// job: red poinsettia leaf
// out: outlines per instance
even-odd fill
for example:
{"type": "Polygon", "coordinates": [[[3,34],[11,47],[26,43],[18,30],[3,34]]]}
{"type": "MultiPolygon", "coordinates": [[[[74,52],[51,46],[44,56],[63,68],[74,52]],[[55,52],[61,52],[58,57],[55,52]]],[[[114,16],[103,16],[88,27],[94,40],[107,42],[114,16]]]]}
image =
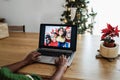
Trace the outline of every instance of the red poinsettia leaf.
{"type": "Polygon", "coordinates": [[[106,27],[105,29],[102,29],[102,33],[109,33],[109,31],[106,27]]]}
{"type": "Polygon", "coordinates": [[[115,35],[119,37],[119,34],[120,30],[118,30],[118,26],[116,26],[115,29],[115,35]]]}
{"type": "Polygon", "coordinates": [[[108,30],[112,32],[113,30],[114,32],[114,27],[113,27],[109,24],[107,24],[107,26],[108,30]]]}
{"type": "Polygon", "coordinates": [[[104,33],[101,37],[101,40],[104,40],[107,35],[105,34],[104,33]]]}
{"type": "Polygon", "coordinates": [[[116,36],[115,33],[111,33],[110,35],[111,37],[115,37],[116,36]]]}

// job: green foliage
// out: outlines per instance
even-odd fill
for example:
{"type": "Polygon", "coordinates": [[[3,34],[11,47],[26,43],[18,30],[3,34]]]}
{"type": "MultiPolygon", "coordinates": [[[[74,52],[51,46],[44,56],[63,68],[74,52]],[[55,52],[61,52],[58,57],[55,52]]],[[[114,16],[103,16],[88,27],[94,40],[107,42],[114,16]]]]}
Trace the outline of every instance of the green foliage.
{"type": "Polygon", "coordinates": [[[94,19],[97,13],[94,12],[92,8],[91,11],[91,13],[88,13],[88,9],[86,8],[88,8],[87,4],[90,2],[86,0],[66,0],[66,3],[64,7],[66,8],[66,9],[61,16],[63,17],[60,19],[60,20],[64,22],[66,24],[68,24],[77,25],[78,29],[78,34],[84,34],[86,30],[90,29],[89,30],[89,32],[92,33],[93,24],[95,23],[94,19]],[[73,20],[71,18],[71,8],[76,8],[76,11],[75,16],[73,20]],[[89,18],[91,18],[91,23],[87,24],[89,23],[87,23],[89,18]]]}

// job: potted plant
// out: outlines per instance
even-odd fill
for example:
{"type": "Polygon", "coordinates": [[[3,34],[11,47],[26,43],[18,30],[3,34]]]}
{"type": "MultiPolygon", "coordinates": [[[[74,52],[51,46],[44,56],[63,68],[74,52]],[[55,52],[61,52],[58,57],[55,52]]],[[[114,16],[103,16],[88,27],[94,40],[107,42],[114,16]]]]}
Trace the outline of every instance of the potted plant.
{"type": "Polygon", "coordinates": [[[115,42],[114,37],[117,37],[115,36],[119,37],[119,34],[120,30],[118,30],[118,26],[114,27],[113,27],[109,24],[107,24],[107,28],[103,29],[102,28],[102,33],[101,40],[105,42],[101,43],[100,48],[100,53],[103,57],[110,58],[114,58],[118,56],[118,46],[120,46],[116,43],[115,42]]]}
{"type": "Polygon", "coordinates": [[[120,30],[118,30],[118,26],[114,27],[113,27],[109,24],[107,24],[107,28],[103,29],[102,30],[102,34],[103,32],[101,39],[103,42],[104,40],[104,44],[103,45],[107,47],[115,47],[116,46],[115,43],[114,37],[117,37],[115,36],[119,37],[119,34],[120,30]]]}

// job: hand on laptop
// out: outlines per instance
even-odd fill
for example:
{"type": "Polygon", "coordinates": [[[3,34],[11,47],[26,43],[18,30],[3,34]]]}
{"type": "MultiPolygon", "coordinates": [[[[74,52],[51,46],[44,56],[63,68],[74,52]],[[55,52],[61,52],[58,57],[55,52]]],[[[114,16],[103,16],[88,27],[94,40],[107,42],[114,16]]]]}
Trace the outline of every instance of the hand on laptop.
{"type": "Polygon", "coordinates": [[[57,67],[57,69],[63,69],[65,71],[67,69],[68,65],[66,64],[68,64],[68,60],[66,56],[64,55],[61,56],[55,60],[55,63],[57,67]]]}
{"type": "Polygon", "coordinates": [[[41,53],[34,51],[30,53],[29,53],[24,60],[27,61],[28,64],[30,64],[37,61],[39,55],[40,57],[41,53]]]}
{"type": "Polygon", "coordinates": [[[55,60],[55,61],[57,68],[55,72],[50,79],[51,80],[61,80],[63,75],[67,68],[68,59],[67,59],[65,55],[60,56],[58,59],[55,60]]]}

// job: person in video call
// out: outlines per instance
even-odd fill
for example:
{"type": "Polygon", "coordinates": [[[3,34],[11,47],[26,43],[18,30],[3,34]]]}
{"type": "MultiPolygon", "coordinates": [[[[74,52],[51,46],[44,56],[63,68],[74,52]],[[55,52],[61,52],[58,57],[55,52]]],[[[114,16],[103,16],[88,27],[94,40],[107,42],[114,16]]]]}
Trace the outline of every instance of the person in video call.
{"type": "Polygon", "coordinates": [[[71,35],[71,29],[68,25],[68,27],[66,27],[66,33],[65,40],[66,38],[65,43],[65,47],[68,48],[70,47],[71,35]]]}
{"type": "Polygon", "coordinates": [[[55,32],[53,33],[52,34],[50,46],[52,46],[57,47],[58,45],[57,36],[59,35],[55,32]]]}
{"type": "Polygon", "coordinates": [[[65,40],[66,32],[64,28],[59,28],[58,31],[58,35],[57,39],[58,43],[58,47],[64,47],[65,43],[65,40]]]}
{"type": "Polygon", "coordinates": [[[50,46],[51,41],[51,37],[48,33],[45,38],[46,38],[46,43],[45,44],[46,46],[50,46]]]}
{"type": "Polygon", "coordinates": [[[46,40],[45,46],[52,46],[57,47],[58,45],[57,36],[59,35],[55,32],[53,33],[52,34],[52,35],[47,34],[46,37],[45,41],[46,40]]]}
{"type": "MultiPolygon", "coordinates": [[[[13,64],[7,65],[0,68],[0,80],[43,80],[41,77],[34,74],[25,75],[21,74],[17,74],[16,72],[20,69],[27,65],[31,64],[37,61],[37,57],[41,55],[41,54],[35,51],[30,53],[29,52],[29,56],[28,54],[25,59],[20,61],[13,64]]],[[[66,71],[67,67],[67,60],[66,56],[63,55],[59,57],[59,58],[55,60],[56,66],[56,70],[54,74],[53,74],[49,80],[61,80],[63,73],[66,71]]]]}

